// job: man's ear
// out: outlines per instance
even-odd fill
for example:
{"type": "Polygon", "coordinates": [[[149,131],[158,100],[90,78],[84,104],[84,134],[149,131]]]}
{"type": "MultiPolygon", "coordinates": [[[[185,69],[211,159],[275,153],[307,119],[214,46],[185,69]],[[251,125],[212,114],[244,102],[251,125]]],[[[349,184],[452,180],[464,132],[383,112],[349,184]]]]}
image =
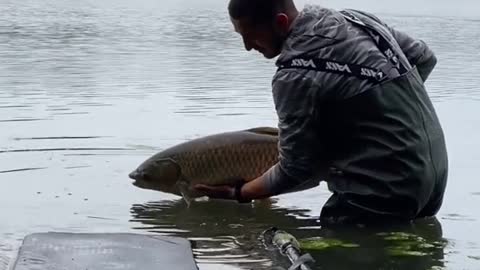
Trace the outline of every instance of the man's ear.
{"type": "Polygon", "coordinates": [[[290,21],[288,16],[284,13],[278,13],[275,17],[274,27],[276,31],[282,34],[288,33],[290,21]]]}

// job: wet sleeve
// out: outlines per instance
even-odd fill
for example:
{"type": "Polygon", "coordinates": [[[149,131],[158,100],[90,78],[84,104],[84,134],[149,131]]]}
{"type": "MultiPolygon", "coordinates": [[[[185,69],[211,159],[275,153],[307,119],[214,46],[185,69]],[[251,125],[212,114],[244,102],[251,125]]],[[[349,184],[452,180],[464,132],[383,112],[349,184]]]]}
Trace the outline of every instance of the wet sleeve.
{"type": "Polygon", "coordinates": [[[416,66],[424,82],[426,81],[429,76],[436,65],[437,59],[434,53],[428,45],[422,40],[414,38],[404,32],[397,30],[392,27],[388,27],[412,66],[416,66]]]}
{"type": "Polygon", "coordinates": [[[308,78],[299,72],[291,71],[280,71],[275,77],[272,84],[273,97],[278,117],[279,141],[279,162],[264,174],[264,178],[268,189],[272,194],[279,194],[287,192],[291,189],[301,185],[312,179],[313,173],[314,151],[312,151],[317,140],[314,129],[315,93],[315,86],[312,79],[308,78]]]}

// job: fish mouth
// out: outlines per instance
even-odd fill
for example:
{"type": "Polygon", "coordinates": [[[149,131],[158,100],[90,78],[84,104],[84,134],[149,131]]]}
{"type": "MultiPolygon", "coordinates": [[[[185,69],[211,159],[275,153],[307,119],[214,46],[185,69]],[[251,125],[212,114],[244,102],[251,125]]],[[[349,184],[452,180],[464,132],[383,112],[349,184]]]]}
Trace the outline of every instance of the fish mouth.
{"type": "Polygon", "coordinates": [[[149,188],[150,185],[149,184],[146,177],[146,174],[140,170],[137,169],[128,174],[129,178],[133,179],[132,185],[133,185],[139,188],[145,188],[145,189],[149,188]]]}
{"type": "Polygon", "coordinates": [[[128,174],[128,176],[129,178],[135,180],[131,183],[135,186],[139,187],[141,186],[140,182],[142,181],[141,173],[138,172],[138,170],[135,170],[128,174]]]}
{"type": "Polygon", "coordinates": [[[134,179],[132,180],[137,180],[139,178],[139,174],[137,170],[135,170],[128,174],[129,178],[134,179]]]}

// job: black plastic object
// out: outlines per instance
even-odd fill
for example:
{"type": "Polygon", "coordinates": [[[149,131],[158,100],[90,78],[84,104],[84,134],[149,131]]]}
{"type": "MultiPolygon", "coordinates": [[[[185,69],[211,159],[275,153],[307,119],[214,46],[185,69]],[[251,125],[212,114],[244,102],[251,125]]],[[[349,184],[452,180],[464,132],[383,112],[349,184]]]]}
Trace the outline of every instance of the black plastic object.
{"type": "Polygon", "coordinates": [[[64,233],[50,232],[48,233],[35,233],[26,236],[20,249],[16,260],[13,266],[13,270],[87,270],[111,270],[115,269],[156,270],[162,269],[181,270],[197,270],[198,268],[195,262],[190,242],[186,239],[166,236],[125,233],[64,233]]]}

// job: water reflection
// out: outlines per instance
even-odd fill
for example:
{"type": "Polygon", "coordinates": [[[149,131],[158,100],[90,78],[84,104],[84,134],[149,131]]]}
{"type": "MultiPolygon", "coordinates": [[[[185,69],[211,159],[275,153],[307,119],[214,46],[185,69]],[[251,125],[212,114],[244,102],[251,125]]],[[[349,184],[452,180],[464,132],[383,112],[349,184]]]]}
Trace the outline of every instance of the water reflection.
{"type": "Polygon", "coordinates": [[[264,249],[259,239],[261,232],[271,226],[281,224],[282,228],[296,228],[314,225],[318,222],[313,218],[308,218],[308,210],[296,209],[287,209],[275,207],[270,200],[256,203],[252,205],[241,205],[236,203],[213,201],[194,203],[188,208],[182,200],[175,201],[164,201],[133,205],[131,209],[133,223],[138,223],[136,229],[143,230],[150,232],[185,237],[189,238],[194,244],[194,253],[199,264],[224,264],[233,265],[247,269],[270,269],[274,266],[286,265],[285,261],[272,260],[271,252],[264,249]]]}
{"type": "Polygon", "coordinates": [[[276,251],[268,249],[262,245],[259,237],[264,230],[272,226],[277,226],[295,235],[301,242],[316,241],[320,245],[314,249],[303,249],[312,255],[317,262],[315,268],[325,270],[357,269],[361,270],[382,269],[441,269],[444,265],[444,248],[447,242],[442,237],[441,223],[435,218],[422,219],[407,225],[399,225],[391,224],[387,227],[352,227],[324,228],[319,227],[316,218],[309,215],[309,211],[301,209],[286,209],[275,206],[275,201],[265,201],[250,205],[240,205],[235,203],[214,201],[195,203],[188,209],[182,200],[176,201],[164,201],[133,205],[131,209],[132,221],[135,229],[155,233],[185,237],[189,238],[194,244],[194,253],[200,266],[207,264],[219,264],[234,265],[243,269],[272,269],[272,267],[281,267],[288,268],[289,262],[276,251]],[[337,245],[333,243],[349,243],[349,245],[337,245]]]}
{"type": "MultiPolygon", "coordinates": [[[[331,229],[322,228],[317,235],[324,242],[335,244],[321,245],[319,249],[305,249],[317,260],[319,269],[328,270],[356,269],[360,270],[383,269],[399,270],[408,269],[444,269],[444,252],[447,242],[443,237],[441,223],[435,218],[425,218],[407,225],[391,224],[387,226],[369,227],[350,227],[331,229]],[[348,243],[342,246],[334,243],[348,243]]],[[[308,239],[312,237],[311,232],[298,232],[297,237],[308,239]]]]}

